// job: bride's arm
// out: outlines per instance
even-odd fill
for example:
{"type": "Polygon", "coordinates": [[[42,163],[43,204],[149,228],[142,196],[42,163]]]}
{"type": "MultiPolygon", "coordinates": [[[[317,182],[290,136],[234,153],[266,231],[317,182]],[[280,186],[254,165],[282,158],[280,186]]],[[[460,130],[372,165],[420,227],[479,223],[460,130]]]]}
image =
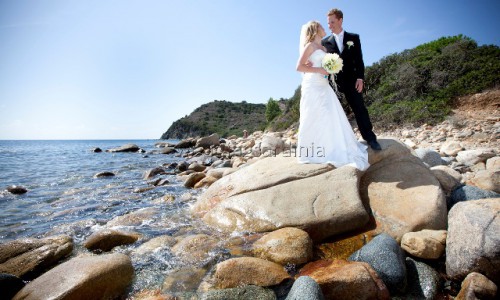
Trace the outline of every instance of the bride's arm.
{"type": "Polygon", "coordinates": [[[317,73],[319,73],[325,75],[329,75],[329,74],[326,70],[321,67],[312,67],[310,63],[308,65],[308,60],[310,56],[314,51],[315,50],[313,45],[310,43],[305,46],[305,48],[300,56],[296,66],[296,70],[300,72],[317,73]]]}

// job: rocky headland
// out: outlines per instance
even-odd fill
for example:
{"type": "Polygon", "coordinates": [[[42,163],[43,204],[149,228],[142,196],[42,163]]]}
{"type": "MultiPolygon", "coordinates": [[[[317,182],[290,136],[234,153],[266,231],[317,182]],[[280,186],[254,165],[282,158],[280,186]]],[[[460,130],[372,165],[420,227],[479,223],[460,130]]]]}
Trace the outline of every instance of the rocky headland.
{"type": "MultiPolygon", "coordinates": [[[[175,145],[159,142],[156,154],[178,156],[183,162],[159,166],[144,172],[144,181],[160,184],[162,174],[175,174],[187,188],[200,191],[194,199],[184,199],[191,203],[189,213],[213,230],[173,237],[166,235],[143,241],[128,255],[113,250],[119,245],[134,243],[141,237],[136,233],[116,230],[115,226],[122,224],[139,224],[150,212],[146,209],[110,220],[105,229],[88,237],[81,245],[89,250],[87,255],[72,255],[74,239],[64,235],[35,239],[20,239],[0,245],[0,289],[9,291],[13,299],[94,299],[123,297],[135,274],[129,256],[142,255],[166,247],[188,266],[168,273],[160,289],[148,289],[129,295],[130,299],[448,299],[495,299],[500,278],[500,126],[500,92],[492,91],[467,97],[447,120],[439,124],[378,131],[382,151],[369,150],[370,168],[364,172],[348,167],[335,168],[330,165],[298,164],[296,160],[296,129],[279,132],[254,131],[248,137],[234,136],[222,138],[216,134],[183,140],[175,145]],[[222,248],[224,255],[212,256],[222,248]]],[[[158,201],[170,201],[167,195],[158,201]]]]}

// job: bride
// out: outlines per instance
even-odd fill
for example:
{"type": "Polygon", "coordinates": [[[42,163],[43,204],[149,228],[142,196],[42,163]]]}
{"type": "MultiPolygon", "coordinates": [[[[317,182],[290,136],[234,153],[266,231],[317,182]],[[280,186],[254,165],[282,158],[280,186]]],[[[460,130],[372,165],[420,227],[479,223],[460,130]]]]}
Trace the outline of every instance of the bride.
{"type": "Polygon", "coordinates": [[[333,165],[337,168],[346,165],[352,166],[363,171],[369,167],[367,150],[367,146],[358,141],[335,93],[329,84],[327,71],[321,67],[321,62],[327,51],[321,44],[321,39],[326,36],[325,29],[316,21],[311,21],[302,26],[300,41],[300,55],[297,65],[297,71],[304,72],[301,87],[300,114],[300,122],[298,136],[297,155],[300,163],[328,163],[333,165]]]}

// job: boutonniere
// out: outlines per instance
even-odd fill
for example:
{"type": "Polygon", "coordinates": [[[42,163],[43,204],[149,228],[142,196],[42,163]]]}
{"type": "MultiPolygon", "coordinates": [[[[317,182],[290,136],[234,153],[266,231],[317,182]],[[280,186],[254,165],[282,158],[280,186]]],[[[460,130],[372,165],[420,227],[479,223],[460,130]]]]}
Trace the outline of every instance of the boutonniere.
{"type": "Polygon", "coordinates": [[[346,43],[348,47],[349,50],[351,46],[354,46],[354,42],[353,41],[349,41],[346,43]]]}

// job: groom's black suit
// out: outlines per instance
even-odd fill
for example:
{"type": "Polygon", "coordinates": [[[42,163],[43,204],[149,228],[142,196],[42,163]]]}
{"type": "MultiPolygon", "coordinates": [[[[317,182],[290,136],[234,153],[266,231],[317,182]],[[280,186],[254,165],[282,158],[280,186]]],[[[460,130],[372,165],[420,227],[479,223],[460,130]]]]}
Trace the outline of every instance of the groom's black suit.
{"type": "Polygon", "coordinates": [[[364,140],[368,142],[376,141],[376,136],[373,132],[373,128],[366,107],[365,107],[362,94],[356,91],[355,85],[358,78],[364,80],[364,65],[359,35],[350,33],[344,31],[343,48],[342,54],[340,52],[333,34],[322,40],[322,45],[326,48],[328,53],[337,53],[343,59],[343,68],[336,76],[335,81],[339,87],[339,91],[343,93],[355,116],[359,130],[364,140]]]}

